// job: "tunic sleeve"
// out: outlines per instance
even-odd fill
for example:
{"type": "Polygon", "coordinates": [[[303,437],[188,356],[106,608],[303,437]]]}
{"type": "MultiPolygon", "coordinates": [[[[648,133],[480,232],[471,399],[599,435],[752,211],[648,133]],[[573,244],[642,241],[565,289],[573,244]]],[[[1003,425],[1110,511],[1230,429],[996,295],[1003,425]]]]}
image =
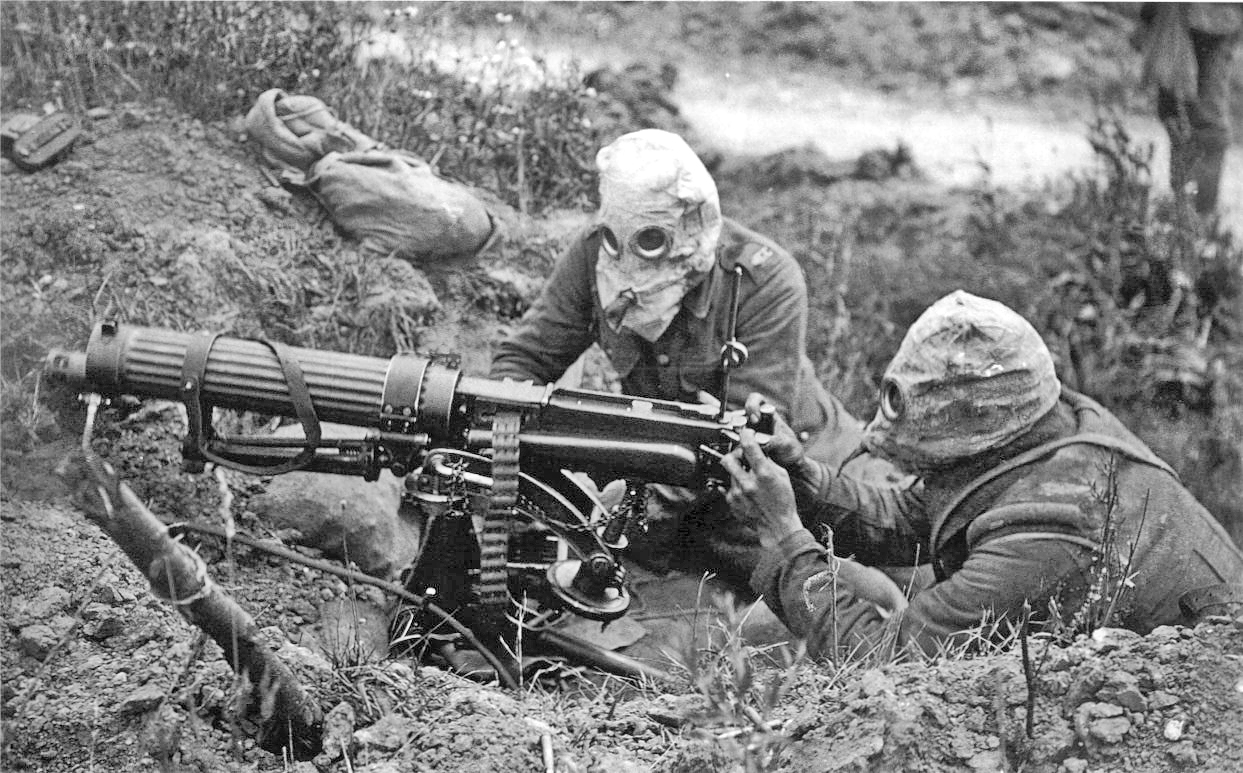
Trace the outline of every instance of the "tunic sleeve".
{"type": "Polygon", "coordinates": [[[558,379],[594,341],[593,324],[594,301],[591,274],[594,264],[586,249],[585,234],[560,256],[538,299],[507,338],[500,343],[493,357],[489,377],[548,383],[558,379]]]}

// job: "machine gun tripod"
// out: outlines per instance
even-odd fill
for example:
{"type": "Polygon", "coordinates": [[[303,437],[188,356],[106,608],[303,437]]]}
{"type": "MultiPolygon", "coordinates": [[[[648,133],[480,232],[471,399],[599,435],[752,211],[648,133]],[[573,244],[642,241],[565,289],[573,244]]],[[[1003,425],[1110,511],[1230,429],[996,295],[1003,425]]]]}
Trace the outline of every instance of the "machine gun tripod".
{"type": "MultiPolygon", "coordinates": [[[[494,640],[511,635],[514,622],[538,630],[537,623],[565,613],[605,622],[624,616],[630,603],[618,554],[626,542],[618,520],[602,518],[598,499],[575,472],[702,489],[723,489],[728,479],[718,460],[732,449],[746,420],[741,411],[725,412],[714,407],[471,377],[437,362],[406,353],[387,359],[285,346],[274,342],[105,323],[96,327],[84,351],[53,351],[46,360],[45,373],[84,393],[177,399],[186,404],[189,426],[182,450],[186,468],[199,471],[207,461],[254,474],[274,475],[295,470],[351,475],[374,481],[384,468],[407,479],[406,504],[418,508],[429,524],[428,541],[406,580],[412,593],[433,590],[439,604],[494,640]],[[216,432],[212,420],[215,408],[241,409],[298,418],[305,436],[294,440],[264,436],[226,437],[216,432]],[[321,420],[367,428],[364,439],[324,438],[321,420]]],[[[433,626],[418,621],[421,634],[433,626]]]]}

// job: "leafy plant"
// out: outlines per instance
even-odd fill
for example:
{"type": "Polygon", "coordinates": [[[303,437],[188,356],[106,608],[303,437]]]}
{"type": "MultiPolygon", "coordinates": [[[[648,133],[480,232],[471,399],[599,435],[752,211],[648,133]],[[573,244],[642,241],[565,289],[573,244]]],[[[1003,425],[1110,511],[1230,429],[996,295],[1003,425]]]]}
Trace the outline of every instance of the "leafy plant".
{"type": "Polygon", "coordinates": [[[792,651],[783,644],[778,651],[779,670],[770,673],[766,683],[760,675],[756,662],[758,651],[746,644],[741,629],[750,610],[738,608],[731,596],[715,599],[720,618],[714,617],[712,623],[705,620],[702,633],[698,614],[679,651],[673,654],[675,661],[686,673],[693,687],[705,699],[706,709],[698,719],[701,735],[718,743],[733,757],[740,759],[747,773],[774,769],[788,740],[780,731],[781,724],[773,719],[773,713],[779,704],[786,687],[791,683],[804,661],[806,650],[802,644],[792,651]]]}

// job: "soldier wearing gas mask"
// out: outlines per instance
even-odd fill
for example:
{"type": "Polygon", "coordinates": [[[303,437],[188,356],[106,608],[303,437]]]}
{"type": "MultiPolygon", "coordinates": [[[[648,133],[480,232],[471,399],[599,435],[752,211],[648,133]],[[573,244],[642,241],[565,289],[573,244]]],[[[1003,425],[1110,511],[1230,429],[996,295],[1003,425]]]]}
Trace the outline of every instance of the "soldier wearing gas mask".
{"type": "MultiPolygon", "coordinates": [[[[619,375],[624,394],[685,402],[707,402],[720,390],[722,346],[728,338],[733,274],[741,266],[736,337],[748,350],[746,362],[729,373],[727,408],[740,408],[749,392],[764,392],[815,456],[832,465],[840,464],[858,443],[862,424],[820,385],[805,349],[808,306],[805,279],[793,257],[768,239],[722,216],[715,183],[698,157],[678,135],[649,128],[626,134],[597,153],[601,206],[596,217],[559,258],[541,296],[494,355],[489,377],[546,383],[557,380],[593,342],[600,345],[619,375]]],[[[652,569],[710,569],[743,588],[758,554],[754,532],[726,521],[720,499],[701,500],[701,492],[654,486],[649,487],[648,532],[630,546],[629,555],[652,569]],[[680,566],[672,557],[682,557],[692,566],[680,566]]]]}
{"type": "MultiPolygon", "coordinates": [[[[933,304],[913,323],[883,377],[877,414],[865,430],[862,444],[919,478],[911,487],[878,489],[844,477],[805,457],[793,433],[778,418],[772,440],[761,450],[751,430],[743,430],[739,447],[722,461],[734,480],[727,495],[733,512],[754,522],[765,553],[752,579],[754,589],[816,656],[893,644],[930,655],[967,640],[981,623],[997,623],[1001,637],[1020,624],[1029,608],[1033,625],[1062,624],[1072,630],[1107,625],[1145,633],[1162,624],[1189,624],[1208,614],[1237,614],[1243,607],[1243,555],[1220,523],[1183,487],[1172,469],[1099,404],[1060,385],[1049,350],[1029,323],[1003,304],[958,291],[933,304]],[[910,595],[877,568],[931,560],[932,575],[910,595]]],[[[758,411],[761,395],[749,398],[747,412],[758,411]]]]}

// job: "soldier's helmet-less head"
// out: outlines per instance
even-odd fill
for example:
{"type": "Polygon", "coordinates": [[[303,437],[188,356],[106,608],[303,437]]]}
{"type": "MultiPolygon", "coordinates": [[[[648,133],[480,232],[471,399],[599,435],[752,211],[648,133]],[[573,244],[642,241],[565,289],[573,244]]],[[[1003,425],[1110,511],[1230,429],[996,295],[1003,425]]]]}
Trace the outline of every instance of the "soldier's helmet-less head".
{"type": "Polygon", "coordinates": [[[864,448],[887,457],[908,472],[931,472],[984,452],[1003,447],[1031,427],[1057,403],[1061,389],[1049,351],[1037,332],[1024,318],[1001,303],[957,291],[935,302],[912,324],[882,379],[879,410],[865,431],[864,448]]]}
{"type": "Polygon", "coordinates": [[[597,289],[610,326],[627,328],[652,342],[661,336],[679,310],[684,295],[712,269],[722,221],[715,182],[695,153],[679,136],[662,130],[646,129],[626,134],[600,150],[597,156],[601,202],[597,223],[600,240],[597,268],[597,289]]]}

